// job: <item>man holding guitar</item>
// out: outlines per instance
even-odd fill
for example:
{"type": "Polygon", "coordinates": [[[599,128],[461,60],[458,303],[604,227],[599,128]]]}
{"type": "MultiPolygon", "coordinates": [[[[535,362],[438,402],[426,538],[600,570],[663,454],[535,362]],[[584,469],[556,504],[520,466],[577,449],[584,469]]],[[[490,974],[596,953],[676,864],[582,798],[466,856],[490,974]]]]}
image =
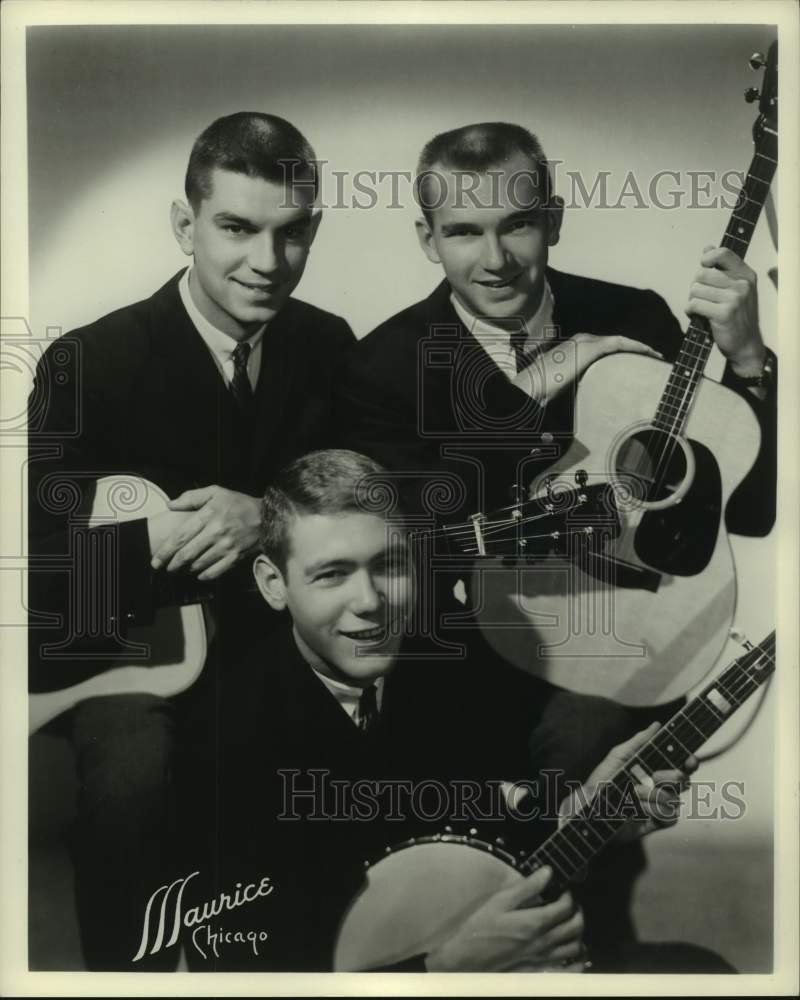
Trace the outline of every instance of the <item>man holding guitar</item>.
{"type": "MultiPolygon", "coordinates": [[[[469,524],[473,514],[506,509],[567,450],[572,439],[577,380],[600,358],[617,353],[675,361],[681,347],[682,329],[662,299],[655,293],[563,273],[549,267],[549,252],[560,240],[564,204],[555,192],[544,152],[535,136],[519,125],[491,122],[465,126],[435,137],[423,148],[417,171],[417,198],[423,213],[416,225],[421,248],[430,261],[442,266],[446,278],[429,297],[389,319],[356,345],[349,364],[342,397],[348,446],[373,457],[389,469],[403,471],[412,510],[424,506],[424,491],[439,480],[458,497],[458,509],[447,516],[469,524]]],[[[712,338],[727,360],[723,383],[745,400],[761,427],[761,449],[752,469],[727,506],[727,525],[742,534],[766,534],[774,521],[777,361],[764,345],[759,326],[755,273],[730,249],[706,247],[690,289],[686,312],[709,321],[712,338]]],[[[585,778],[596,758],[654,717],[609,701],[558,690],[545,681],[536,682],[540,717],[532,733],[531,752],[543,767],[560,768],[573,777],[585,778]]],[[[449,611],[452,576],[434,600],[449,611]]],[[[610,898],[601,891],[599,922],[608,925],[610,898]]],[[[499,630],[510,643],[520,632],[499,630]]],[[[485,535],[486,554],[490,554],[491,535],[485,535]]],[[[536,597],[524,595],[535,611],[536,597]]]]}
{"type": "Polygon", "coordinates": [[[169,612],[159,606],[211,598],[215,633],[201,678],[184,698],[202,698],[214,692],[217,665],[229,664],[252,635],[273,626],[242,559],[256,549],[259,523],[259,497],[272,472],[287,461],[330,440],[332,379],[352,336],[346,321],[290,297],[303,273],[319,222],[315,155],[306,139],[286,120],[266,114],[245,111],[216,120],[195,140],[186,175],[186,200],[172,203],[171,220],[176,241],[193,263],[148,299],[121,309],[56,341],[40,362],[30,406],[30,679],[32,692],[67,693],[75,706],[52,724],[74,744],[80,787],[75,859],[78,913],[87,968],[131,970],[146,887],[170,864],[172,811],[171,775],[177,701],[145,692],[163,690],[158,673],[199,645],[186,631],[145,631],[169,612]],[[171,500],[151,516],[121,517],[125,502],[151,483],[171,500]],[[88,508],[100,500],[99,480],[112,475],[129,478],[108,494],[123,504],[88,523],[88,508]],[[108,696],[106,682],[143,673],[148,667],[155,684],[108,696]]]}

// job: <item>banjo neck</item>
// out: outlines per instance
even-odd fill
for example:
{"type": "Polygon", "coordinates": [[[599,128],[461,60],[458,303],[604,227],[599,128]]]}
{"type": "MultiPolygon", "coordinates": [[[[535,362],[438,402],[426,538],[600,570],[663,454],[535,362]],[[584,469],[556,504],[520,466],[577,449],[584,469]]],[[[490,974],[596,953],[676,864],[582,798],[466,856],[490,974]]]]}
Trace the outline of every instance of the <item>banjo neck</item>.
{"type": "Polygon", "coordinates": [[[519,869],[524,874],[546,865],[552,869],[553,875],[546,891],[548,898],[558,896],[574,878],[611,840],[624,824],[637,814],[636,803],[631,793],[638,780],[636,772],[652,775],[657,770],[680,768],[690,754],[696,751],[775,670],[775,634],[774,630],[757,646],[752,646],[728,667],[695,698],[669,720],[647,744],[606,782],[601,784],[591,799],[582,804],[577,815],[568,820],[535,851],[518,865],[519,869]]]}

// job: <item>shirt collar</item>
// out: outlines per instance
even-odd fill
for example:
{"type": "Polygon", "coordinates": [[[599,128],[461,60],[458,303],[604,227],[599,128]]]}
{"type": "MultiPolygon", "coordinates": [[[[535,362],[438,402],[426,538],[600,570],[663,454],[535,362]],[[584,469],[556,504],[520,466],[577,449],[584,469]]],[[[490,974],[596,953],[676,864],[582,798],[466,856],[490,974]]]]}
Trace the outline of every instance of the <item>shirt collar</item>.
{"type": "MultiPolygon", "coordinates": [[[[295,642],[301,655],[311,668],[316,676],[352,719],[358,706],[361,697],[365,689],[357,686],[347,684],[323,674],[319,669],[321,661],[305,654],[300,647],[295,635],[295,642]]],[[[385,677],[381,676],[373,682],[376,690],[376,697],[378,708],[381,707],[385,677]]]]}
{"type": "Polygon", "coordinates": [[[192,268],[188,268],[179,281],[179,292],[185,308],[193,324],[206,344],[215,356],[223,363],[229,361],[235,349],[239,343],[246,343],[250,345],[251,351],[255,349],[263,337],[266,323],[250,337],[243,341],[238,341],[209,322],[199,310],[192,297],[189,285],[189,278],[192,268]]]}

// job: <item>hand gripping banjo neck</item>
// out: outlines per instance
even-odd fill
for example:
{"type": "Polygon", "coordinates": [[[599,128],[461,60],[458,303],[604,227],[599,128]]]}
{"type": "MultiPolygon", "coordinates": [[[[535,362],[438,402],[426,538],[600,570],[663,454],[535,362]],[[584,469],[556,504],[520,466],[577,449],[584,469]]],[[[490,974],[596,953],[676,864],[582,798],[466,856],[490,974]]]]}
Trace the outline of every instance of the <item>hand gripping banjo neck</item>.
{"type": "Polygon", "coordinates": [[[775,671],[774,651],[776,634],[773,630],[759,646],[752,647],[665,724],[646,745],[610,779],[599,787],[592,799],[583,805],[578,815],[568,820],[519,866],[525,874],[545,865],[552,867],[553,876],[545,891],[548,897],[558,896],[567,885],[610,840],[631,817],[629,791],[637,781],[632,769],[643,770],[649,775],[659,770],[681,768],[688,757],[702,746],[706,741],[775,671]]]}
{"type": "Polygon", "coordinates": [[[537,868],[548,865],[554,873],[542,897],[552,899],[601,851],[631,814],[623,805],[637,779],[632,770],[652,772],[680,766],[774,673],[774,631],[756,648],[745,642],[747,652],[733,663],[677,714],[587,802],[583,809],[526,858],[524,851],[516,856],[490,842],[479,840],[475,829],[467,837],[446,833],[414,839],[387,849],[375,865],[366,865],[363,887],[350,903],[340,925],[334,950],[335,971],[387,969],[425,954],[450,938],[471,914],[494,894],[518,882],[537,868]]]}

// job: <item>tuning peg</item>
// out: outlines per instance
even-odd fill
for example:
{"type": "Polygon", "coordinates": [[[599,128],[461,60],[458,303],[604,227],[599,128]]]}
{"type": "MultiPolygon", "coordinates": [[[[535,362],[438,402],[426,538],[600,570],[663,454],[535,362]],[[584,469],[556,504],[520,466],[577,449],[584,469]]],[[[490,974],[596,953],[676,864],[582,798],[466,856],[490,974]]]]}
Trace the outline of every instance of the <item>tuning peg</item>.
{"type": "Polygon", "coordinates": [[[757,88],[753,87],[745,89],[744,96],[746,103],[752,103],[760,98],[760,93],[757,88]]]}
{"type": "Polygon", "coordinates": [[[759,52],[755,52],[749,59],[749,64],[753,70],[758,70],[766,65],[766,60],[763,54],[759,52]]]}
{"type": "Polygon", "coordinates": [[[731,629],[729,634],[732,640],[743,646],[744,649],[748,651],[754,649],[753,645],[743,632],[737,629],[731,629]]]}

